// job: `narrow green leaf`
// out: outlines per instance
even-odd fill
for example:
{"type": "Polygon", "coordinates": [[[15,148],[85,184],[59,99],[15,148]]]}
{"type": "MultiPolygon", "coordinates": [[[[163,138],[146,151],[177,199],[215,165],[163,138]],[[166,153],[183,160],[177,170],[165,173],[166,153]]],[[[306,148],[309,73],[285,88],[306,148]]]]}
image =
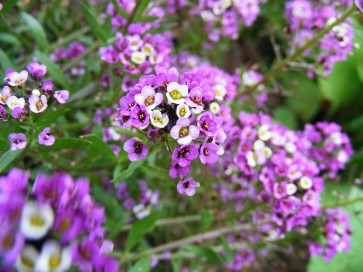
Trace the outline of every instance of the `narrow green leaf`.
{"type": "Polygon", "coordinates": [[[144,134],[140,132],[137,132],[131,131],[127,129],[117,128],[115,126],[114,130],[119,133],[123,135],[126,135],[132,137],[136,137],[143,141],[143,142],[147,142],[147,136],[144,134]]]}
{"type": "Polygon", "coordinates": [[[126,241],[126,245],[125,247],[126,251],[130,251],[143,237],[143,236],[154,228],[155,223],[159,216],[159,212],[155,211],[150,215],[134,223],[130,231],[126,241]]]}
{"type": "Polygon", "coordinates": [[[80,6],[82,14],[83,14],[87,22],[95,36],[102,40],[105,44],[106,43],[108,39],[107,34],[102,28],[98,21],[97,20],[96,16],[93,13],[85,4],[81,3],[81,6],[80,6]]]}
{"type": "Polygon", "coordinates": [[[226,238],[224,237],[222,237],[222,242],[225,255],[225,261],[226,263],[230,263],[231,262],[233,258],[233,254],[231,249],[226,238]]]}
{"type": "Polygon", "coordinates": [[[93,143],[89,141],[84,139],[78,138],[58,138],[60,139],[56,139],[55,143],[52,146],[46,147],[46,150],[51,151],[51,150],[68,149],[88,149],[92,144],[93,143]]]}
{"type": "Polygon", "coordinates": [[[151,258],[148,256],[144,256],[146,257],[141,258],[135,265],[128,270],[130,272],[147,272],[151,270],[151,258]]]}
{"type": "Polygon", "coordinates": [[[199,246],[193,245],[187,245],[183,247],[183,249],[196,255],[201,257],[205,257],[209,263],[214,264],[220,264],[222,263],[222,259],[220,255],[210,248],[206,247],[199,246]]]}
{"type": "Polygon", "coordinates": [[[38,45],[43,51],[47,51],[48,47],[48,41],[46,35],[46,34],[43,28],[40,24],[34,17],[27,13],[24,12],[20,14],[22,18],[26,24],[30,29],[35,40],[38,45]]]}
{"type": "Polygon", "coordinates": [[[134,17],[134,22],[139,22],[139,20],[141,16],[144,12],[148,6],[151,0],[141,0],[141,1],[140,5],[139,5],[134,17]]]}
{"type": "Polygon", "coordinates": [[[145,162],[144,158],[143,160],[135,161],[131,162],[128,168],[120,173],[111,181],[117,183],[130,177],[135,171],[138,168],[145,162]]]}
{"type": "Polygon", "coordinates": [[[18,156],[22,153],[23,149],[19,149],[17,150],[13,150],[15,151],[9,150],[2,155],[0,159],[0,173],[2,173],[18,156]]]}
{"type": "Polygon", "coordinates": [[[113,5],[117,12],[125,18],[127,19],[129,16],[129,14],[122,8],[121,7],[118,3],[117,0],[112,0],[113,5]]]}
{"type": "Polygon", "coordinates": [[[101,156],[103,160],[111,161],[115,161],[116,159],[116,157],[114,153],[107,143],[105,143],[99,136],[95,135],[88,135],[83,138],[93,143],[93,147],[92,148],[96,149],[97,153],[101,156]]]}
{"type": "Polygon", "coordinates": [[[20,46],[20,42],[18,38],[14,35],[9,33],[3,32],[1,33],[0,34],[0,41],[3,43],[10,44],[17,48],[20,46]]]}
{"type": "Polygon", "coordinates": [[[203,211],[201,219],[201,225],[204,230],[210,229],[208,228],[210,227],[213,220],[213,216],[207,211],[203,211]]]}
{"type": "Polygon", "coordinates": [[[56,119],[68,113],[71,110],[68,108],[59,108],[61,109],[53,110],[49,110],[45,112],[45,114],[40,115],[38,119],[35,120],[36,126],[38,128],[42,128],[48,126],[55,121],[56,121],[56,119]]]}
{"type": "Polygon", "coordinates": [[[15,68],[14,64],[12,62],[5,52],[1,49],[0,50],[0,65],[1,69],[0,70],[3,70],[4,72],[9,68],[15,68]]]}
{"type": "Polygon", "coordinates": [[[142,17],[137,21],[142,22],[153,22],[157,20],[158,19],[160,18],[157,16],[144,16],[146,17],[142,17]]]}
{"type": "Polygon", "coordinates": [[[55,81],[63,87],[64,87],[68,90],[70,90],[70,86],[65,77],[63,72],[59,66],[51,61],[50,60],[46,55],[39,51],[35,51],[35,55],[39,60],[39,61],[47,66],[47,71],[55,81]]]}

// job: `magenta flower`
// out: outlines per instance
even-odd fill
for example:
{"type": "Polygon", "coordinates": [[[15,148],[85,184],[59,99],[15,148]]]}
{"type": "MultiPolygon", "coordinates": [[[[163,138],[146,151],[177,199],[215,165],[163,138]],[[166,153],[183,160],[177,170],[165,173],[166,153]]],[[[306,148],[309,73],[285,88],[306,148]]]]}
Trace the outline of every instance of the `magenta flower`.
{"type": "Polygon", "coordinates": [[[27,143],[26,141],[26,137],[24,134],[20,133],[11,133],[8,138],[8,139],[10,142],[10,150],[16,150],[25,148],[27,143]]]}
{"type": "Polygon", "coordinates": [[[30,73],[31,76],[36,80],[41,80],[42,77],[44,77],[47,71],[47,67],[44,65],[40,64],[36,62],[31,62],[33,63],[28,64],[27,68],[30,73]]]}
{"type": "Polygon", "coordinates": [[[65,90],[59,90],[54,93],[54,98],[61,104],[62,104],[66,103],[69,97],[69,91],[65,90]]]}
{"type": "Polygon", "coordinates": [[[132,125],[136,127],[144,128],[148,126],[150,120],[150,116],[145,106],[143,105],[139,106],[134,106],[131,111],[132,121],[132,125]]]}
{"type": "Polygon", "coordinates": [[[0,107],[0,119],[6,119],[8,115],[6,110],[5,109],[1,104],[0,107]]]}
{"type": "Polygon", "coordinates": [[[203,143],[200,149],[200,161],[204,164],[209,163],[207,164],[212,164],[218,161],[218,155],[217,153],[219,149],[219,148],[216,144],[212,143],[203,143]]]}
{"type": "Polygon", "coordinates": [[[151,110],[162,103],[163,99],[163,95],[160,93],[155,93],[155,91],[152,87],[148,86],[144,86],[146,87],[143,87],[140,94],[136,94],[135,96],[135,100],[140,106],[143,105],[145,106],[147,110],[151,110]]]}
{"type": "Polygon", "coordinates": [[[201,132],[208,136],[212,136],[217,132],[218,128],[218,124],[213,115],[209,113],[205,113],[199,117],[197,125],[201,132]]]}
{"type": "Polygon", "coordinates": [[[50,134],[50,129],[51,128],[47,127],[38,135],[38,140],[39,144],[47,146],[49,146],[53,145],[55,141],[55,137],[54,136],[50,134]]]}
{"type": "Polygon", "coordinates": [[[128,152],[128,157],[130,161],[135,161],[140,160],[144,158],[148,155],[148,149],[146,145],[136,138],[131,138],[124,143],[124,147],[123,145],[125,151],[128,152]]]}
{"type": "Polygon", "coordinates": [[[28,113],[26,109],[24,108],[19,107],[15,107],[14,109],[13,107],[11,114],[12,112],[12,117],[16,119],[20,122],[21,122],[25,121],[28,116],[28,113]]]}
{"type": "Polygon", "coordinates": [[[40,97],[36,95],[31,95],[29,99],[29,108],[32,112],[37,113],[43,112],[47,107],[47,99],[45,95],[41,95],[40,97]]]}
{"type": "Polygon", "coordinates": [[[197,148],[192,144],[188,145],[186,145],[180,146],[175,149],[172,154],[172,160],[176,162],[179,166],[184,167],[190,164],[192,160],[193,160],[198,157],[199,154],[197,148]]]}
{"type": "Polygon", "coordinates": [[[177,187],[178,192],[181,194],[185,194],[189,196],[193,196],[195,193],[196,188],[200,186],[200,184],[189,177],[185,178],[184,178],[178,182],[177,187]]]}
{"type": "Polygon", "coordinates": [[[172,160],[172,162],[169,169],[169,174],[171,178],[176,178],[180,176],[185,176],[189,174],[190,170],[190,166],[189,164],[185,166],[180,166],[177,162],[176,160],[172,160]]]}
{"type": "Polygon", "coordinates": [[[184,117],[179,119],[178,120],[175,126],[171,129],[170,134],[172,138],[178,141],[178,143],[183,145],[185,144],[189,144],[190,142],[198,137],[200,132],[198,128],[194,125],[190,125],[190,119],[184,117]]]}
{"type": "Polygon", "coordinates": [[[281,182],[283,183],[275,183],[273,186],[273,190],[274,196],[278,199],[280,199],[286,196],[287,196],[287,188],[286,190],[287,183],[285,182],[281,182]]]}
{"type": "Polygon", "coordinates": [[[11,265],[15,263],[24,245],[24,237],[19,233],[21,232],[14,231],[13,227],[9,225],[5,224],[2,224],[0,234],[0,254],[5,265],[11,265]]]}

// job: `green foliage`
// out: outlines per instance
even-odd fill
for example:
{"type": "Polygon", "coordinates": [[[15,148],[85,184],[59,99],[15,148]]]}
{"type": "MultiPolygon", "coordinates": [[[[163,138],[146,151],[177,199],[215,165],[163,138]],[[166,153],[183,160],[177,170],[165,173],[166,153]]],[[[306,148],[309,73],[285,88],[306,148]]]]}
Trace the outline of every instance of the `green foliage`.
{"type": "Polygon", "coordinates": [[[222,263],[222,259],[220,255],[212,249],[204,246],[191,245],[187,245],[182,248],[186,251],[194,254],[199,257],[203,257],[206,258],[209,263],[214,264],[220,264],[222,263]]]}
{"type": "Polygon", "coordinates": [[[34,17],[27,13],[23,12],[21,16],[25,23],[30,29],[31,33],[40,49],[44,51],[45,53],[48,49],[48,45],[49,46],[46,34],[42,26],[41,25],[34,17]]]}
{"type": "Polygon", "coordinates": [[[24,150],[23,149],[19,149],[17,150],[13,150],[15,151],[9,150],[3,154],[0,158],[0,173],[3,173],[14,161],[24,150]]]}
{"type": "Polygon", "coordinates": [[[110,38],[107,32],[105,32],[101,25],[99,23],[96,17],[89,7],[82,3],[81,4],[80,9],[91,29],[94,35],[105,43],[107,43],[108,39],[110,38]]]}
{"type": "Polygon", "coordinates": [[[141,258],[135,265],[128,270],[130,272],[147,272],[151,270],[151,258],[148,256],[144,256],[146,257],[141,258]]]}

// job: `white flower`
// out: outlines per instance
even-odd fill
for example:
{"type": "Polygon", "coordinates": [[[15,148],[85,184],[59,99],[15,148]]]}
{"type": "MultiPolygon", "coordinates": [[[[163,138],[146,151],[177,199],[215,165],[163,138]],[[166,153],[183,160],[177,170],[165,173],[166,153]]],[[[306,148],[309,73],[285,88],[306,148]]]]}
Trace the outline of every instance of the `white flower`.
{"type": "Polygon", "coordinates": [[[35,271],[40,272],[64,272],[69,270],[71,266],[72,262],[71,252],[69,246],[62,249],[58,242],[50,240],[51,241],[46,241],[42,248],[41,253],[35,265],[35,271]]]}
{"type": "Polygon", "coordinates": [[[9,80],[8,84],[11,86],[20,86],[24,85],[28,77],[28,72],[26,70],[22,70],[20,73],[14,72],[12,72],[9,76],[9,80]]]}
{"type": "Polygon", "coordinates": [[[253,144],[253,149],[256,151],[262,150],[265,146],[265,143],[264,142],[260,140],[256,140],[253,144]]]}
{"type": "Polygon", "coordinates": [[[140,37],[141,36],[135,35],[131,36],[128,36],[127,38],[129,43],[129,47],[131,51],[135,51],[139,49],[140,46],[141,48],[142,42],[142,41],[140,37]]]}
{"type": "Polygon", "coordinates": [[[258,130],[258,135],[259,139],[260,139],[264,141],[268,141],[272,136],[272,134],[269,130],[269,126],[265,124],[261,126],[258,130]]]}
{"type": "Polygon", "coordinates": [[[167,87],[167,91],[166,95],[170,103],[181,104],[185,102],[185,98],[188,94],[188,86],[186,85],[181,85],[176,82],[170,82],[167,87]]]}
{"type": "Polygon", "coordinates": [[[297,189],[296,185],[293,183],[289,183],[288,185],[287,183],[286,190],[288,195],[292,195],[296,193],[297,189]]]}
{"type": "Polygon", "coordinates": [[[340,150],[338,153],[337,158],[338,161],[344,164],[349,160],[349,156],[348,155],[344,150],[340,150]]]}
{"type": "Polygon", "coordinates": [[[25,245],[18,257],[16,261],[15,266],[16,270],[20,272],[32,272],[34,271],[35,263],[36,263],[39,256],[38,252],[33,246],[29,245],[25,245]]]}
{"type": "Polygon", "coordinates": [[[131,56],[131,60],[133,63],[138,65],[144,63],[146,59],[146,54],[144,52],[134,51],[131,56]]]}
{"type": "Polygon", "coordinates": [[[147,43],[147,44],[144,45],[142,49],[144,53],[148,56],[153,55],[153,54],[155,51],[154,47],[151,45],[147,43]]]}
{"type": "Polygon", "coordinates": [[[185,117],[187,118],[189,117],[191,113],[189,108],[186,104],[182,103],[177,106],[176,113],[179,118],[185,117]]]}
{"type": "Polygon", "coordinates": [[[220,101],[222,101],[227,92],[226,88],[222,85],[219,84],[214,87],[215,95],[216,95],[215,98],[216,99],[220,101]]]}
{"type": "Polygon", "coordinates": [[[24,98],[18,98],[15,96],[10,96],[6,101],[7,106],[12,110],[13,109],[16,107],[24,108],[25,106],[25,102],[24,98]]]}
{"type": "Polygon", "coordinates": [[[218,103],[214,102],[212,102],[209,107],[209,110],[214,114],[218,114],[218,113],[220,109],[220,107],[218,103]]]}
{"type": "Polygon", "coordinates": [[[41,204],[34,202],[28,202],[24,207],[22,211],[20,226],[20,231],[26,238],[36,240],[43,238],[47,234],[49,230],[52,226],[54,221],[54,214],[52,209],[50,205],[45,204],[41,204]]]}
{"type": "Polygon", "coordinates": [[[41,95],[40,97],[36,95],[31,95],[29,99],[29,108],[32,112],[37,113],[43,112],[47,107],[47,98],[45,95],[41,95]]]}
{"type": "Polygon", "coordinates": [[[312,180],[309,178],[305,176],[303,176],[299,181],[299,186],[303,189],[307,190],[311,188],[312,186],[312,180]]]}
{"type": "Polygon", "coordinates": [[[249,151],[246,155],[247,160],[247,164],[251,167],[255,167],[257,165],[262,165],[266,162],[266,158],[260,153],[256,153],[252,151],[249,151]]]}
{"type": "Polygon", "coordinates": [[[151,211],[151,208],[148,206],[143,205],[145,204],[139,204],[133,207],[133,211],[137,218],[140,219],[141,219],[149,215],[151,211]]]}
{"type": "Polygon", "coordinates": [[[35,95],[39,97],[41,94],[39,90],[37,89],[33,89],[32,91],[32,95],[35,95]]]}
{"type": "Polygon", "coordinates": [[[272,150],[268,147],[264,147],[262,151],[263,156],[266,158],[270,158],[272,155],[272,150]]]}
{"type": "Polygon", "coordinates": [[[286,142],[285,149],[286,151],[290,153],[292,153],[296,152],[296,145],[294,143],[290,142],[288,142],[287,144],[286,142]]]}
{"type": "Polygon", "coordinates": [[[155,110],[151,112],[150,120],[153,126],[159,128],[164,128],[169,122],[169,118],[167,114],[162,114],[159,110],[155,110]]]}
{"type": "Polygon", "coordinates": [[[332,142],[336,145],[341,145],[343,142],[342,134],[339,132],[335,132],[331,134],[330,137],[329,137],[332,142]]]}

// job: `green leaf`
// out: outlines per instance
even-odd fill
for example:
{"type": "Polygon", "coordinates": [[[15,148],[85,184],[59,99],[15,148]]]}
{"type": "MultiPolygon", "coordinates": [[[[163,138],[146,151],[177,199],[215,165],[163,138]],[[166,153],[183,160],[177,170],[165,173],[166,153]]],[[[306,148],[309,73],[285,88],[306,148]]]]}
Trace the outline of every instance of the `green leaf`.
{"type": "Polygon", "coordinates": [[[20,42],[18,38],[14,35],[9,33],[3,32],[1,33],[0,34],[0,41],[3,43],[5,43],[13,45],[17,50],[20,45],[20,42]]]}
{"type": "Polygon", "coordinates": [[[128,270],[130,272],[147,272],[151,270],[151,258],[148,256],[144,256],[146,257],[141,258],[135,265],[128,270]]]}
{"type": "Polygon", "coordinates": [[[122,16],[127,19],[129,16],[129,14],[122,8],[121,7],[118,3],[117,0],[112,0],[113,5],[117,12],[122,16]]]}
{"type": "Polygon", "coordinates": [[[225,261],[226,263],[230,263],[231,262],[233,258],[233,254],[231,249],[226,238],[227,237],[222,237],[222,242],[225,255],[225,261]]]}
{"type": "Polygon", "coordinates": [[[17,150],[13,150],[15,151],[9,150],[2,155],[0,159],[0,173],[2,173],[17,157],[22,153],[23,149],[19,149],[17,150]]]}
{"type": "Polygon", "coordinates": [[[139,20],[141,16],[144,12],[148,6],[151,0],[141,0],[141,2],[136,11],[134,18],[134,22],[139,22],[139,20]]]}
{"type": "Polygon", "coordinates": [[[204,230],[210,229],[208,228],[210,227],[213,220],[213,216],[207,211],[203,211],[201,219],[201,225],[204,230]]]}
{"type": "Polygon", "coordinates": [[[65,89],[70,90],[70,86],[65,77],[63,72],[59,66],[51,61],[50,60],[46,55],[39,51],[35,51],[35,55],[39,60],[39,61],[47,66],[47,71],[50,75],[54,81],[61,85],[61,86],[67,88],[65,89]]]}
{"type": "Polygon", "coordinates": [[[1,11],[0,10],[0,15],[3,15],[10,11],[16,4],[18,0],[8,0],[4,3],[3,1],[3,7],[1,11]]]}
{"type": "Polygon", "coordinates": [[[43,128],[48,126],[54,122],[58,118],[70,112],[70,109],[66,108],[59,108],[61,109],[53,110],[49,110],[44,113],[45,114],[40,115],[38,119],[35,120],[36,126],[38,128],[43,128]]]}
{"type": "Polygon", "coordinates": [[[159,214],[156,210],[148,216],[134,223],[128,235],[126,242],[125,251],[129,251],[142,239],[145,234],[149,232],[154,228],[156,220],[159,218],[159,214]]]}
{"type": "Polygon", "coordinates": [[[147,136],[144,134],[140,132],[134,132],[127,129],[117,128],[115,126],[114,130],[119,133],[123,135],[126,135],[132,137],[136,137],[143,141],[144,143],[147,142],[147,136]]]}
{"type": "Polygon", "coordinates": [[[55,142],[52,146],[46,147],[46,150],[50,151],[50,150],[69,149],[88,149],[92,144],[93,143],[89,141],[84,139],[78,138],[57,138],[55,142]]]}
{"type": "Polygon", "coordinates": [[[223,262],[221,256],[216,252],[212,249],[207,247],[192,245],[187,245],[183,247],[183,249],[196,255],[201,257],[205,257],[209,263],[214,264],[220,264],[223,262]]]}
{"type": "Polygon", "coordinates": [[[14,64],[12,62],[5,52],[1,49],[0,50],[0,64],[1,70],[5,71],[4,72],[9,68],[15,68],[14,64]]]}
{"type": "Polygon", "coordinates": [[[284,106],[283,106],[276,108],[274,111],[274,120],[284,125],[288,128],[293,130],[296,129],[298,124],[297,123],[296,116],[293,110],[288,107],[284,106]]]}
{"type": "Polygon", "coordinates": [[[141,18],[137,21],[142,22],[153,22],[157,20],[158,19],[160,18],[157,16],[146,16],[141,18]]]}
{"type": "Polygon", "coordinates": [[[106,43],[108,39],[107,34],[103,29],[97,20],[97,19],[93,13],[85,4],[81,3],[81,6],[80,6],[82,14],[83,14],[87,22],[95,36],[102,40],[105,44],[106,43]]]}
{"type": "Polygon", "coordinates": [[[128,168],[125,170],[116,175],[116,176],[112,181],[112,182],[117,183],[130,177],[135,171],[138,168],[145,162],[145,159],[141,159],[143,160],[135,161],[134,161],[130,163],[128,168]]]}
{"type": "Polygon", "coordinates": [[[103,160],[111,161],[115,161],[116,159],[116,157],[114,153],[107,143],[105,143],[99,136],[95,135],[88,135],[83,138],[93,143],[93,149],[96,149],[97,153],[101,156],[103,160]]]}
{"type": "Polygon", "coordinates": [[[48,47],[48,41],[46,35],[46,34],[43,28],[40,24],[34,17],[27,13],[24,12],[20,14],[23,20],[24,20],[26,24],[30,29],[35,40],[38,45],[43,51],[47,51],[48,47]]]}

